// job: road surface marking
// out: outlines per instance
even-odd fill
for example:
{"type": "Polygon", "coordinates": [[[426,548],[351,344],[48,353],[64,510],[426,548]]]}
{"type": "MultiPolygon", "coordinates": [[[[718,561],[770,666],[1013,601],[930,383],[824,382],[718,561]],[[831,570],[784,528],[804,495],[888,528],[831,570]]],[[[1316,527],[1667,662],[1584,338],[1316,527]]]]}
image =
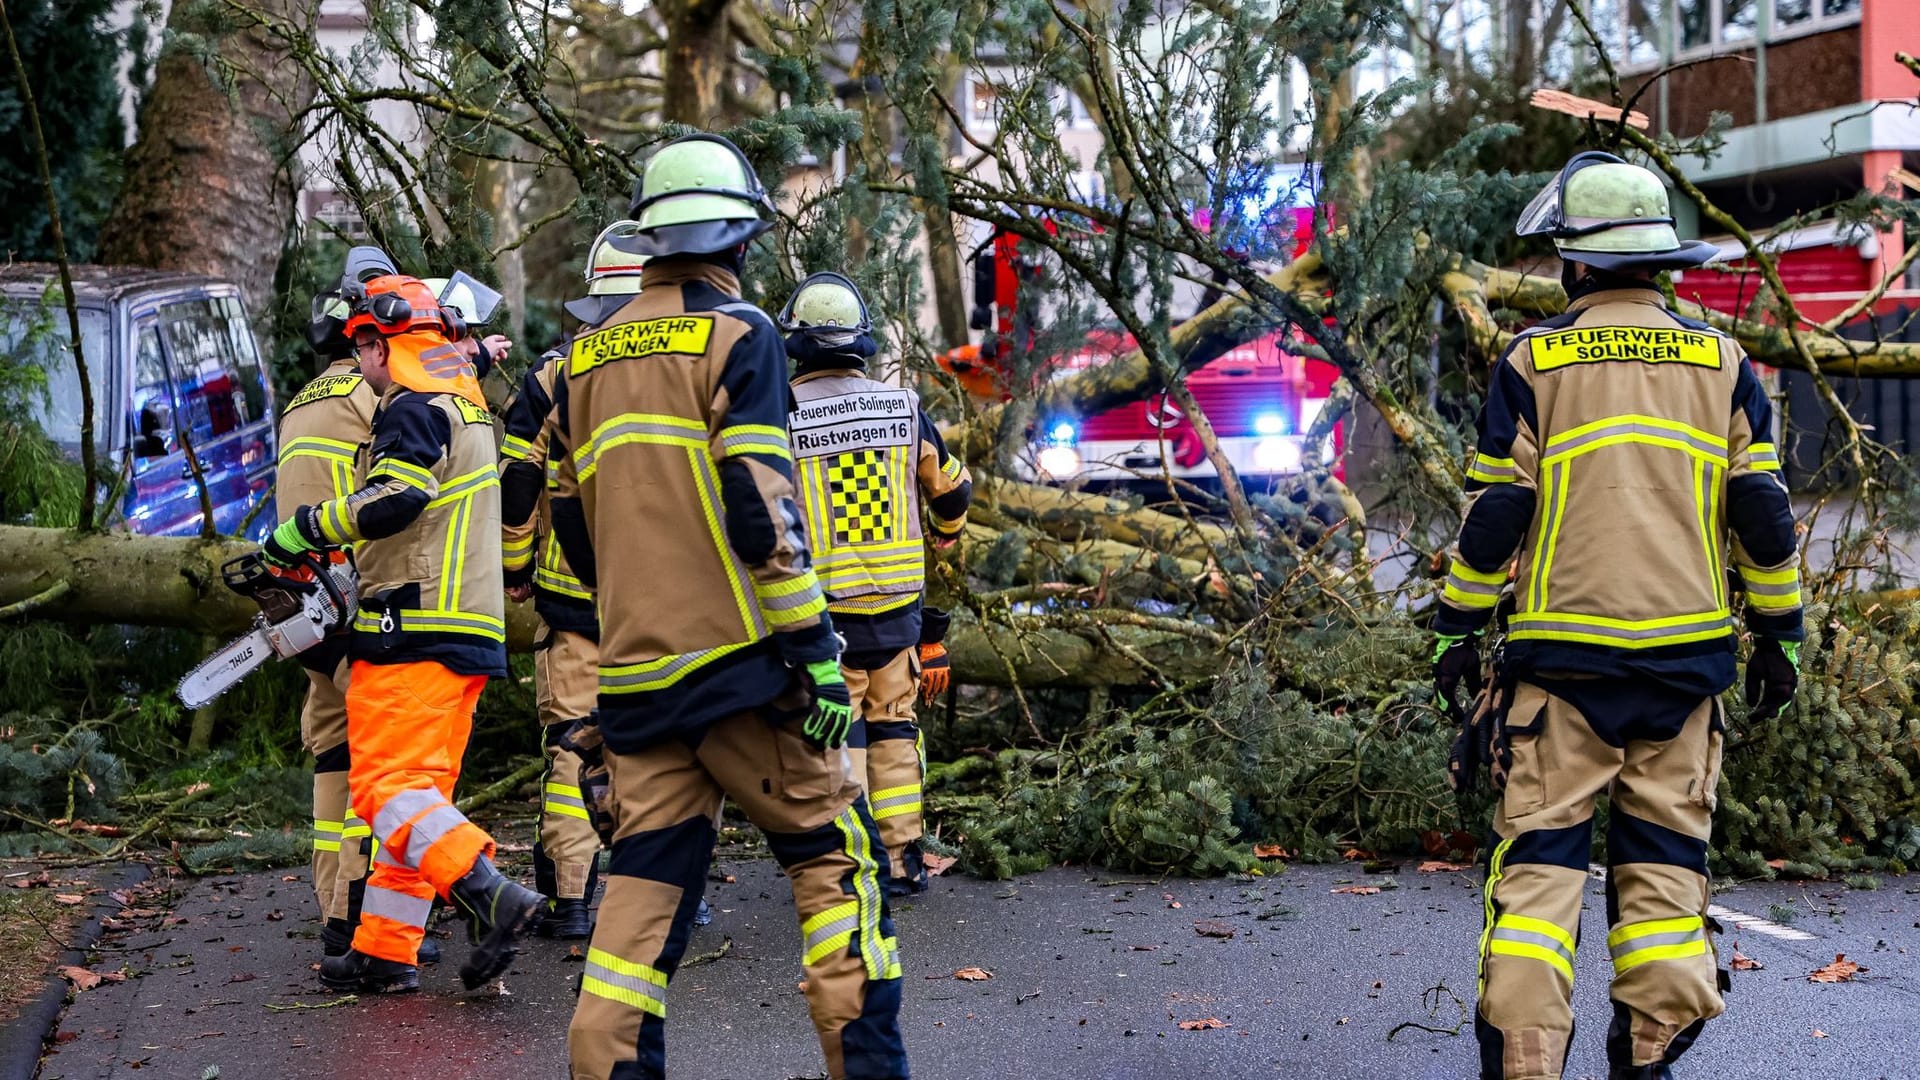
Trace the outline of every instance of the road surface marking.
{"type": "Polygon", "coordinates": [[[1753,932],[1783,940],[1796,941],[1817,940],[1817,935],[1718,905],[1709,905],[1708,914],[1733,928],[1753,932]]]}

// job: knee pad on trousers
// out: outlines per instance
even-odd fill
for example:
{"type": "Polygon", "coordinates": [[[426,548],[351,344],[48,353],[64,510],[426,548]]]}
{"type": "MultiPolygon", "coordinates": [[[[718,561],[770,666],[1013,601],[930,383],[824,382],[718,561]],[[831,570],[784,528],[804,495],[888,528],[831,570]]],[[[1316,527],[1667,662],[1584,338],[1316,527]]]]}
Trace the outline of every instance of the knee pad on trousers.
{"type": "MultiPolygon", "coordinates": [[[[1505,1065],[1507,1046],[1507,1034],[1486,1021],[1476,1009],[1474,1023],[1480,1061],[1479,1080],[1507,1080],[1505,1065]]],[[[1570,1029],[1557,1063],[1542,1060],[1537,1063],[1544,1069],[1551,1068],[1558,1074],[1563,1074],[1572,1044],[1573,1033],[1570,1029]]]]}
{"type": "Polygon", "coordinates": [[[901,740],[917,740],[919,732],[915,723],[911,721],[870,721],[868,723],[868,745],[882,741],[901,740]]]}
{"type": "MultiPolygon", "coordinates": [[[[1630,1068],[1634,1066],[1631,1010],[1623,1004],[1615,1001],[1606,1041],[1606,1050],[1610,1068],[1630,1068]]],[[[1672,1065],[1692,1046],[1704,1029],[1706,1021],[1702,1018],[1689,1025],[1674,1036],[1657,1064],[1672,1065]]]]}
{"type": "Polygon", "coordinates": [[[350,764],[350,753],[348,744],[343,742],[315,755],[313,773],[320,774],[348,771],[350,764]]]}
{"type": "Polygon", "coordinates": [[[901,979],[889,979],[867,983],[861,1015],[841,1029],[840,1036],[844,1069],[848,1080],[904,1080],[908,1075],[908,1063],[898,1019],[902,995],[901,979]]]}

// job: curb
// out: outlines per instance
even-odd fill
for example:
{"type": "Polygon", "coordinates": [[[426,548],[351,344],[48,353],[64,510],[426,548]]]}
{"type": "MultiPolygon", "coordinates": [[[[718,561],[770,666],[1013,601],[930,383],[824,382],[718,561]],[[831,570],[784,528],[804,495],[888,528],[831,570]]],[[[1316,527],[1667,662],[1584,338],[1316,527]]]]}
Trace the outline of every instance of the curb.
{"type": "MultiPolygon", "coordinates": [[[[17,1017],[0,1025],[0,1080],[32,1080],[38,1072],[46,1038],[55,1030],[65,1006],[69,987],[61,976],[51,975],[38,996],[23,1005],[17,1017]]],[[[89,916],[75,930],[72,940],[75,947],[53,960],[54,965],[85,965],[87,952],[101,939],[101,919],[119,909],[110,893],[142,884],[151,874],[146,863],[128,863],[113,882],[105,886],[105,894],[89,916]]]]}

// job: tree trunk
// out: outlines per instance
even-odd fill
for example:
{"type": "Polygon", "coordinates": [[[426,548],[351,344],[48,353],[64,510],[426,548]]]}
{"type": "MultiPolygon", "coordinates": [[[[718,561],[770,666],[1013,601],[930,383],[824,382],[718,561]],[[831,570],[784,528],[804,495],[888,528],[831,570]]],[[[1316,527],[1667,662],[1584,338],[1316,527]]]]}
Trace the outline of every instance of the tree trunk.
{"type": "MultiPolygon", "coordinates": [[[[85,535],[65,530],[0,525],[0,608],[19,603],[13,617],[41,618],[83,625],[132,625],[190,629],[223,639],[246,631],[256,610],[252,603],[224,588],[218,571],[222,562],[255,549],[242,541],[167,538],[118,533],[85,535]]],[[[1025,686],[1141,685],[1152,679],[1127,653],[1142,657],[1172,679],[1196,678],[1217,667],[1216,656],[1190,636],[1123,624],[1104,628],[1122,648],[1103,643],[1100,630],[997,625],[985,633],[978,622],[957,620],[948,638],[958,682],[980,685],[1007,685],[1017,677],[1025,686]]],[[[507,611],[509,649],[530,652],[538,625],[531,604],[512,604],[507,611]]]]}
{"type": "Polygon", "coordinates": [[[668,36],[664,55],[662,121],[709,129],[727,125],[724,91],[730,65],[731,34],[726,16],[730,0],[667,0],[656,5],[662,15],[668,36]]]}
{"type": "MultiPolygon", "coordinates": [[[[238,284],[255,319],[264,318],[287,233],[294,220],[293,144],[285,138],[293,112],[309,102],[315,89],[303,66],[273,51],[259,30],[218,36],[219,72],[232,77],[230,87],[217,86],[210,68],[182,42],[206,37],[201,5],[176,1],[169,12],[166,45],[139,115],[139,137],[126,156],[124,184],[101,232],[100,262],[206,274],[238,284]]],[[[259,0],[277,17],[305,21],[296,11],[307,6],[292,0],[259,0]]]]}

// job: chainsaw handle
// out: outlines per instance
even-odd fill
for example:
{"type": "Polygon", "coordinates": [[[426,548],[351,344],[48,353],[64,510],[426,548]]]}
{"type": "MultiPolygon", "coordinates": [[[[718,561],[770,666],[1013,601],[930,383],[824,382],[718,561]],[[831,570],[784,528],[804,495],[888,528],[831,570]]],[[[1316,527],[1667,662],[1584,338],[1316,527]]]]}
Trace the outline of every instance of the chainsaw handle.
{"type": "Polygon", "coordinates": [[[230,590],[242,595],[250,596],[266,583],[271,573],[263,556],[258,551],[247,553],[228,560],[221,565],[221,574],[223,582],[230,590]]]}

